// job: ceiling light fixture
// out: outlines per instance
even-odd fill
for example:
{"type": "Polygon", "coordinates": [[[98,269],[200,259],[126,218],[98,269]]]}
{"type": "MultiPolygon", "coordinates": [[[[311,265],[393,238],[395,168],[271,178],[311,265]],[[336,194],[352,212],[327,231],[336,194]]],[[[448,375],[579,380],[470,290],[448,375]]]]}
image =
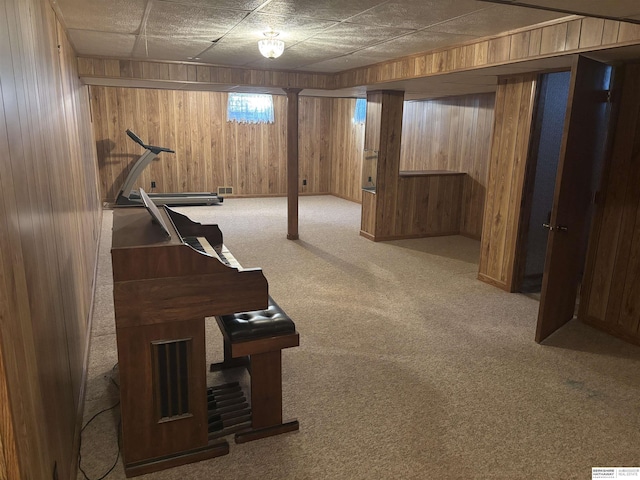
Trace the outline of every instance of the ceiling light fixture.
{"type": "Polygon", "coordinates": [[[280,34],[278,32],[270,31],[264,33],[265,39],[260,40],[258,43],[259,50],[262,55],[267,58],[272,59],[278,58],[282,54],[284,50],[285,45],[283,41],[275,38],[280,34]]]}

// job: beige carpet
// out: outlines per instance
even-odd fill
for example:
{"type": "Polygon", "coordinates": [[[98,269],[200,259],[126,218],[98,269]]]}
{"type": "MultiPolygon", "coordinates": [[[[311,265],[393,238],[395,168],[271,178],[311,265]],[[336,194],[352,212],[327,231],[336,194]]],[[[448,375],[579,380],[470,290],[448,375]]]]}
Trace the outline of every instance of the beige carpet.
{"type": "MultiPolygon", "coordinates": [[[[541,346],[533,342],[538,302],[523,295],[507,293],[476,280],[480,243],[460,236],[376,243],[359,236],[360,205],[330,196],[300,198],[300,241],[287,241],[286,198],[227,199],[222,206],[181,208],[196,221],[220,224],[226,244],[244,267],[263,267],[272,295],[295,321],[301,336],[301,347],[283,351],[284,419],[298,418],[301,431],[241,445],[232,444],[229,455],[140,477],[157,479],[591,479],[591,466],[640,466],[640,349],[573,320],[541,346]]],[[[109,255],[112,212],[106,210],[104,220],[84,422],[117,400],[118,392],[111,380],[117,359],[109,255]]],[[[117,455],[118,408],[98,416],[82,434],[82,466],[92,480],[105,474],[117,455]]],[[[210,361],[221,359],[221,338],[213,320],[208,331],[208,356],[210,361]]],[[[107,479],[125,479],[121,459],[107,479]]]]}

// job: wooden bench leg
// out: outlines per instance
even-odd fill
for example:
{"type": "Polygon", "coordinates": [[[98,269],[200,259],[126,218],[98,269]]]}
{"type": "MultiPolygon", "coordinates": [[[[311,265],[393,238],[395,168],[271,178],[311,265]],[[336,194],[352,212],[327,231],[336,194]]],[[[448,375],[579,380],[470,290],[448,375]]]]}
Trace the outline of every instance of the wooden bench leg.
{"type": "Polygon", "coordinates": [[[250,364],[250,360],[248,356],[233,358],[232,353],[232,347],[229,341],[224,337],[223,349],[224,347],[224,358],[223,362],[213,363],[210,366],[210,372],[214,372],[232,368],[243,367],[248,368],[250,364]]]}
{"type": "Polygon", "coordinates": [[[277,350],[258,354],[251,355],[251,396],[252,426],[251,430],[237,433],[235,437],[236,443],[242,443],[299,429],[299,424],[297,420],[282,424],[282,383],[281,350],[277,350]]]}

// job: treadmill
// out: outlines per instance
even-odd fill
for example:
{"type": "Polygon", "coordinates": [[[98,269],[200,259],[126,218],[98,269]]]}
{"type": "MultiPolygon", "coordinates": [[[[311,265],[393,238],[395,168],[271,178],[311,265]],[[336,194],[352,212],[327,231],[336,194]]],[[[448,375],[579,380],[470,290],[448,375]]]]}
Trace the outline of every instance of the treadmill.
{"type": "MultiPolygon", "coordinates": [[[[131,139],[146,150],[135,163],[129,173],[120,191],[116,200],[116,205],[141,205],[143,202],[139,191],[133,189],[138,177],[151,161],[155,159],[161,152],[175,153],[175,151],[167,148],[150,145],[146,145],[135,133],[128,129],[125,131],[131,139]]],[[[166,205],[170,206],[187,205],[193,206],[198,205],[211,205],[218,204],[223,202],[223,198],[212,192],[192,192],[188,193],[147,193],[148,197],[157,205],[166,205]]]]}

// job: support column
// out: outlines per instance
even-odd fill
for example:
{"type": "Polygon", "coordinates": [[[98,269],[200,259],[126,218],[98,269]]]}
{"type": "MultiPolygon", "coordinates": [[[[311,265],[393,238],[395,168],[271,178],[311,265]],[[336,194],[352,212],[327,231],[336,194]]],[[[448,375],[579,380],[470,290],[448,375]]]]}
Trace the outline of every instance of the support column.
{"type": "Polygon", "coordinates": [[[299,238],[298,231],[298,184],[299,180],[298,141],[298,106],[299,92],[303,89],[295,88],[285,88],[284,90],[287,96],[287,187],[288,209],[288,224],[287,239],[296,240],[299,238]]]}
{"type": "Polygon", "coordinates": [[[392,238],[395,234],[395,226],[398,215],[399,177],[404,91],[367,91],[367,107],[365,131],[365,157],[363,161],[363,170],[364,174],[373,178],[375,185],[375,191],[363,190],[361,222],[361,235],[371,240],[377,241],[392,238]]]}

